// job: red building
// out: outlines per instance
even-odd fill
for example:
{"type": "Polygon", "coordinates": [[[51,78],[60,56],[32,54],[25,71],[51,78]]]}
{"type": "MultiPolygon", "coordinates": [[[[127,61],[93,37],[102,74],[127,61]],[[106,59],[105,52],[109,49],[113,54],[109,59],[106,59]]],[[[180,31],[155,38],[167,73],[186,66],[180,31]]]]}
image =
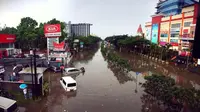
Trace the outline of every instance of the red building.
{"type": "Polygon", "coordinates": [[[5,34],[0,34],[0,58],[9,56],[10,55],[14,54],[15,46],[14,44],[16,40],[16,36],[15,35],[5,34]]]}
{"type": "Polygon", "coordinates": [[[170,48],[178,50],[190,49],[194,40],[194,37],[196,25],[198,10],[198,5],[199,4],[195,3],[194,4],[181,7],[181,11],[179,14],[173,15],[166,15],[162,13],[156,14],[152,16],[152,18],[151,22],[147,22],[145,26],[146,30],[146,38],[150,40],[154,43],[162,46],[168,43],[172,45],[172,47],[170,48]]]}

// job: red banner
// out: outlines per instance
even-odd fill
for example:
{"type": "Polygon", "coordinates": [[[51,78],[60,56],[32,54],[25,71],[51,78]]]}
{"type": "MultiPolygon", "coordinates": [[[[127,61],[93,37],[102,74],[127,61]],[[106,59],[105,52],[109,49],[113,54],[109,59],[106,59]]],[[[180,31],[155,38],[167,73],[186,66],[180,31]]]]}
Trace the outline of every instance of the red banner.
{"type": "Polygon", "coordinates": [[[60,50],[64,49],[65,43],[63,42],[59,43],[53,42],[54,49],[62,49],[60,50]]]}
{"type": "Polygon", "coordinates": [[[172,42],[169,43],[173,46],[178,46],[178,43],[172,42]]]}
{"type": "Polygon", "coordinates": [[[44,27],[44,31],[45,37],[57,37],[61,36],[61,25],[59,24],[45,24],[44,27]]]}
{"type": "Polygon", "coordinates": [[[0,34],[0,43],[14,43],[16,40],[16,36],[15,35],[5,34],[0,34]]]}

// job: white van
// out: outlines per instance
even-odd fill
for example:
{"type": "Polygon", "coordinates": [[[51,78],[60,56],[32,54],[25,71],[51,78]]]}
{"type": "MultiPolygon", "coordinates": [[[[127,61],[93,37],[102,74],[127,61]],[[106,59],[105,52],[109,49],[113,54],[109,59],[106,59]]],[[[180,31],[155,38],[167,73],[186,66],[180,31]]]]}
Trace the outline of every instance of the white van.
{"type": "Polygon", "coordinates": [[[19,112],[19,111],[16,101],[14,100],[3,97],[0,97],[0,112],[19,112]]]}
{"type": "Polygon", "coordinates": [[[62,77],[60,80],[61,85],[62,85],[66,92],[67,91],[76,91],[77,89],[77,85],[75,80],[71,77],[65,76],[66,77],[62,77]]]}

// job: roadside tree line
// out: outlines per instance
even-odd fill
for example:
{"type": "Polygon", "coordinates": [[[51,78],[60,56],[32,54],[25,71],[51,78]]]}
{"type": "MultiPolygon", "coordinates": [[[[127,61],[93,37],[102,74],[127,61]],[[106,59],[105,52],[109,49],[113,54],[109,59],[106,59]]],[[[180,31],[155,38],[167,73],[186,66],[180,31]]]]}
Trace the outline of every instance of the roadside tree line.
{"type": "Polygon", "coordinates": [[[152,43],[148,40],[140,36],[134,36],[122,35],[118,35],[116,36],[112,36],[105,38],[105,42],[106,41],[110,43],[115,46],[116,50],[119,50],[121,52],[130,52],[141,53],[149,56],[154,57],[158,59],[165,60],[167,61],[178,54],[178,51],[177,51],[170,49],[171,45],[169,44],[164,45],[166,46],[160,46],[156,44],[152,43]]]}
{"type": "Polygon", "coordinates": [[[169,77],[165,77],[167,76],[153,74],[152,76],[145,76],[146,82],[141,86],[145,88],[145,90],[143,90],[152,96],[155,97],[159,104],[162,105],[167,106],[169,110],[167,111],[180,112],[182,108],[187,109],[188,109],[192,112],[199,112],[200,108],[200,90],[195,90],[197,89],[191,88],[192,89],[185,88],[175,85],[175,80],[169,77]]]}
{"type": "Polygon", "coordinates": [[[71,43],[70,41],[71,45],[72,48],[72,44],[75,39],[78,39],[80,41],[78,44],[79,48],[80,47],[80,43],[81,41],[82,42],[85,44],[83,44],[85,49],[93,49],[93,47],[96,47],[97,43],[103,40],[99,37],[97,36],[93,36],[91,35],[86,37],[84,36],[78,36],[71,38],[70,39],[71,43]]]}
{"type": "Polygon", "coordinates": [[[37,21],[30,17],[25,17],[23,18],[22,18],[18,26],[16,27],[6,27],[1,30],[0,29],[0,33],[5,34],[12,34],[16,35],[16,42],[15,44],[16,48],[20,48],[24,50],[27,50],[31,48],[36,47],[41,49],[45,49],[47,45],[46,38],[44,38],[44,24],[61,24],[61,27],[62,35],[59,40],[62,41],[63,41],[66,36],[67,38],[67,33],[64,31],[66,27],[66,23],[62,21],[55,19],[55,18],[46,22],[42,23],[38,23],[37,21]]]}
{"type": "Polygon", "coordinates": [[[107,61],[121,70],[121,71],[126,72],[127,72],[127,73],[131,71],[132,67],[131,69],[131,65],[130,65],[128,60],[121,57],[116,54],[115,52],[108,48],[104,46],[104,44],[102,41],[101,47],[101,51],[103,55],[105,58],[105,59],[109,60],[107,61]]]}

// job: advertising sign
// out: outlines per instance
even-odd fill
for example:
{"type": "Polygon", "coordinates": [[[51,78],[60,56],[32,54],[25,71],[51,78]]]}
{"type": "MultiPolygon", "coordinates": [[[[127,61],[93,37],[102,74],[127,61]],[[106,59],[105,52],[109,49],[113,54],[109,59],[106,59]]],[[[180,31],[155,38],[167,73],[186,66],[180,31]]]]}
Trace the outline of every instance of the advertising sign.
{"type": "Polygon", "coordinates": [[[168,43],[166,42],[165,42],[161,41],[160,44],[162,46],[164,46],[168,43]]]}
{"type": "Polygon", "coordinates": [[[158,42],[158,24],[153,24],[152,27],[152,33],[151,38],[151,42],[157,44],[158,42]]]}
{"type": "Polygon", "coordinates": [[[173,46],[178,46],[178,39],[170,39],[170,44],[173,46]]]}
{"type": "Polygon", "coordinates": [[[151,40],[151,27],[146,27],[146,35],[145,35],[147,40],[151,40]]]}
{"type": "Polygon", "coordinates": [[[58,38],[47,38],[47,48],[53,50],[54,48],[53,42],[57,42],[58,44],[59,40],[58,38]]]}
{"type": "Polygon", "coordinates": [[[63,42],[59,43],[55,42],[53,42],[54,50],[64,50],[65,43],[63,42]]]}
{"type": "Polygon", "coordinates": [[[44,33],[45,37],[57,37],[61,36],[61,28],[60,24],[45,24],[44,27],[44,33]]]}
{"type": "Polygon", "coordinates": [[[5,34],[0,34],[0,43],[14,43],[16,40],[16,36],[15,35],[5,34]]]}

